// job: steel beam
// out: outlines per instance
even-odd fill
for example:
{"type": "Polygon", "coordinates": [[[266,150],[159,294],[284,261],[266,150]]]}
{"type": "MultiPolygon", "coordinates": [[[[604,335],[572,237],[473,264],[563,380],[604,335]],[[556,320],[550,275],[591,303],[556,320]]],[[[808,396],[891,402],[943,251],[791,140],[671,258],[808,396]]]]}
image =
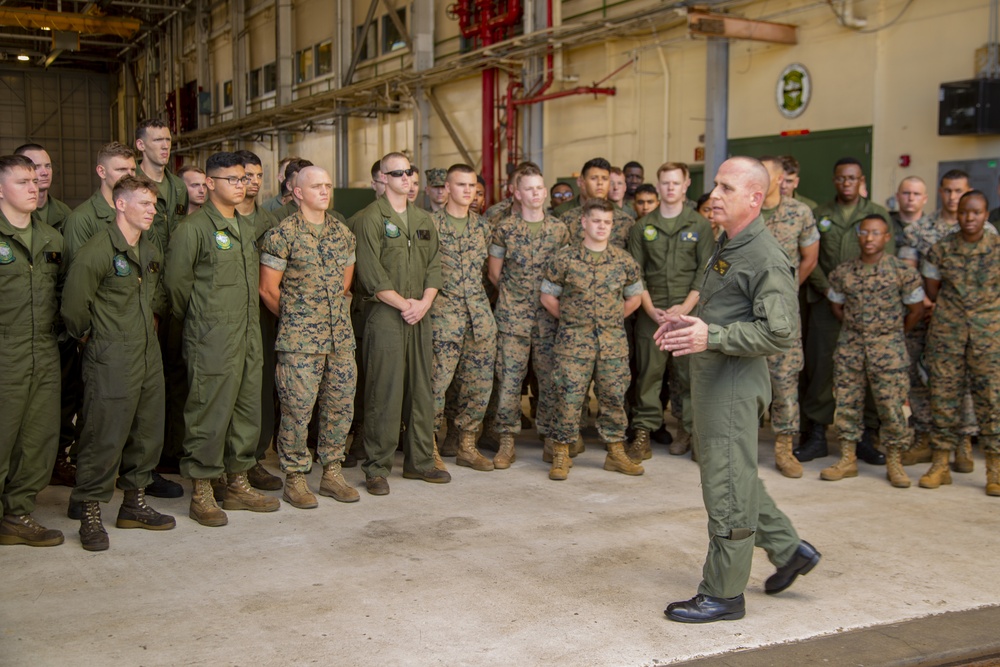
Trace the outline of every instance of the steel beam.
{"type": "Polygon", "coordinates": [[[706,186],[713,182],[718,168],[728,157],[727,135],[728,131],[728,87],[729,43],[727,39],[710,38],[707,45],[706,70],[706,116],[704,177],[706,186]]]}
{"type": "Polygon", "coordinates": [[[426,90],[424,94],[437,115],[460,153],[467,164],[475,167],[476,163],[462,141],[452,123],[451,123],[432,90],[426,90]]]}
{"type": "Polygon", "coordinates": [[[102,17],[26,8],[10,8],[0,7],[0,26],[17,27],[27,29],[45,29],[77,32],[90,35],[103,34],[110,34],[129,39],[138,32],[141,23],[138,19],[122,17],[102,17]]]}
{"type": "Polygon", "coordinates": [[[688,30],[693,34],[717,38],[740,39],[785,44],[797,44],[797,27],[793,25],[755,20],[732,16],[701,11],[688,11],[688,30]]]}

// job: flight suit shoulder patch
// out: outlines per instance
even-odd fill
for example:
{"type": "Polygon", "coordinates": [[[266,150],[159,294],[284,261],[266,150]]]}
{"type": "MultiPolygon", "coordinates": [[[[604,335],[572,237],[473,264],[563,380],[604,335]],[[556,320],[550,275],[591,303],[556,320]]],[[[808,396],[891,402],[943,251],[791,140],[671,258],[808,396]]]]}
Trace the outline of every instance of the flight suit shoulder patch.
{"type": "Polygon", "coordinates": [[[215,233],[215,243],[220,250],[230,250],[232,247],[232,241],[228,234],[224,230],[220,230],[215,233]]]}
{"type": "Polygon", "coordinates": [[[650,242],[655,241],[658,237],[658,231],[655,226],[651,224],[647,224],[643,231],[643,236],[646,241],[650,242]]]}
{"type": "Polygon", "coordinates": [[[389,238],[395,238],[399,237],[401,232],[398,227],[393,223],[389,220],[387,218],[384,222],[385,232],[385,236],[389,238]]]}
{"type": "Polygon", "coordinates": [[[16,259],[13,250],[6,241],[0,241],[0,265],[12,264],[16,259]]]}
{"type": "Polygon", "coordinates": [[[728,271],[730,267],[730,263],[720,258],[715,263],[712,267],[712,270],[719,274],[721,276],[725,276],[728,271]]]}
{"type": "Polygon", "coordinates": [[[115,270],[115,274],[120,277],[124,277],[131,274],[131,267],[125,255],[121,254],[116,254],[113,259],[113,266],[115,270]]]}

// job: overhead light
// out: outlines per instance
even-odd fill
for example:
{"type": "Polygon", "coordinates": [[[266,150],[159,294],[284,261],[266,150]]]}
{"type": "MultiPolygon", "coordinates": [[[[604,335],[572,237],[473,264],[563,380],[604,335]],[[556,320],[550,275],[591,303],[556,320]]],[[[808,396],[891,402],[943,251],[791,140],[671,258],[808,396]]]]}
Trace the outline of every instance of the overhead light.
{"type": "Polygon", "coordinates": [[[22,53],[17,55],[17,60],[25,62],[30,61],[30,57],[26,54],[22,53]]]}
{"type": "Polygon", "coordinates": [[[44,26],[40,28],[43,31],[50,31],[52,27],[44,26]]]}

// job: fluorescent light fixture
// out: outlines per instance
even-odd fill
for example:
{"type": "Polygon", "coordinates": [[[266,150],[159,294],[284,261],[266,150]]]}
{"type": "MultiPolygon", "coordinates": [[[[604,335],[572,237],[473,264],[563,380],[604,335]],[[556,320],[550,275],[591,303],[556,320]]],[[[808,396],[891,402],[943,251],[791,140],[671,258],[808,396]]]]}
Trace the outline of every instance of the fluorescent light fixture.
{"type": "Polygon", "coordinates": [[[21,61],[26,62],[30,60],[30,57],[26,54],[22,53],[17,56],[17,60],[21,61]]]}

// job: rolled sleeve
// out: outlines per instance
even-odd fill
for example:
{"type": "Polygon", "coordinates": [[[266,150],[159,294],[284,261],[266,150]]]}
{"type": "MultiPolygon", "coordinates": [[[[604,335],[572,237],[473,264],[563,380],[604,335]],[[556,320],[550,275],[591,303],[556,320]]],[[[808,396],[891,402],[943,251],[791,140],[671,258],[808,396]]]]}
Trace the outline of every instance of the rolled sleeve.
{"type": "Polygon", "coordinates": [[[540,288],[541,292],[558,298],[563,293],[563,287],[544,278],[540,288]]]}
{"type": "Polygon", "coordinates": [[[636,296],[641,295],[644,290],[644,286],[641,280],[626,286],[623,291],[625,298],[628,298],[636,296]]]}
{"type": "Polygon", "coordinates": [[[260,262],[261,264],[277,271],[284,272],[287,267],[287,260],[275,256],[265,252],[260,253],[260,262]]]}
{"type": "Polygon", "coordinates": [[[506,248],[502,246],[495,244],[491,243],[489,246],[488,251],[489,256],[499,259],[504,259],[506,252],[506,248]]]}
{"type": "Polygon", "coordinates": [[[831,288],[828,290],[826,295],[828,300],[834,303],[843,304],[846,302],[846,295],[831,288]]]}
{"type": "Polygon", "coordinates": [[[907,305],[911,305],[924,302],[925,294],[923,287],[919,287],[903,297],[903,303],[907,305]]]}
{"type": "Polygon", "coordinates": [[[941,274],[939,268],[934,264],[926,260],[921,263],[920,272],[923,277],[928,279],[940,281],[941,279],[941,274]]]}

